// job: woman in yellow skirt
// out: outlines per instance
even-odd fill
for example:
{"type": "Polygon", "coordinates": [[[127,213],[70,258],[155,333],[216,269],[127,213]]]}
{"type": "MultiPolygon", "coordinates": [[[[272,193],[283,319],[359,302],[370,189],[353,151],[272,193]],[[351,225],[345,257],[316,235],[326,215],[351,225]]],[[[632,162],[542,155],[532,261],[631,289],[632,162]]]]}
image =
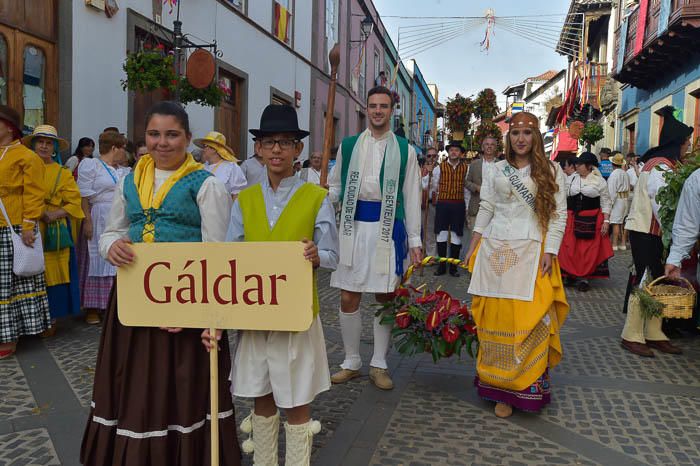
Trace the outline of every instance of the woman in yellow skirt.
{"type": "Polygon", "coordinates": [[[550,401],[550,388],[548,371],[560,362],[562,353],[559,331],[569,311],[557,257],[567,221],[565,178],[560,166],[549,161],[545,154],[538,118],[523,111],[512,118],[506,143],[506,159],[495,164],[483,181],[480,206],[467,256],[472,274],[469,291],[472,296],[472,310],[480,342],[475,383],[480,397],[496,402],[495,413],[498,417],[510,417],[514,408],[537,412],[550,401]]]}

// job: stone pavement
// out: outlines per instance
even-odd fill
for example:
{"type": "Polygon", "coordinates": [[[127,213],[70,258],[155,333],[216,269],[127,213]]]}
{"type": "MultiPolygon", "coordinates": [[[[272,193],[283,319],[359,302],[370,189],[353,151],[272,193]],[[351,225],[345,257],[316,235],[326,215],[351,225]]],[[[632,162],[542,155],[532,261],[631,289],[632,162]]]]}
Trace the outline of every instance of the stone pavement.
{"type": "MultiPolygon", "coordinates": [[[[468,357],[433,363],[428,355],[406,359],[392,351],[389,360],[396,387],[392,392],[380,392],[363,376],[319,396],[314,405],[314,416],[322,421],[324,430],[314,438],[314,465],[529,465],[552,464],[579,465],[700,465],[700,337],[674,340],[686,352],[680,356],[658,354],[654,359],[641,359],[619,348],[619,336],[624,320],[621,309],[630,255],[626,251],[611,261],[612,280],[594,281],[590,293],[567,289],[572,310],[562,332],[565,359],[552,373],[553,401],[540,415],[519,413],[504,421],[492,415],[493,405],[477,398],[472,385],[475,364],[468,357]]],[[[53,339],[22,338],[17,356],[0,362],[0,465],[76,465],[90,397],[95,358],[100,329],[70,319],[62,322],[58,333],[53,339]]],[[[335,371],[343,356],[338,318],[338,291],[328,287],[329,274],[320,274],[322,314],[331,370],[335,371]]],[[[363,302],[363,358],[367,363],[371,356],[372,303],[368,296],[363,302]]],[[[456,295],[465,298],[467,279],[444,277],[439,282],[456,295]]],[[[239,419],[249,412],[250,402],[236,400],[239,419]]],[[[437,283],[429,268],[424,277],[416,276],[414,282],[437,283]]]]}

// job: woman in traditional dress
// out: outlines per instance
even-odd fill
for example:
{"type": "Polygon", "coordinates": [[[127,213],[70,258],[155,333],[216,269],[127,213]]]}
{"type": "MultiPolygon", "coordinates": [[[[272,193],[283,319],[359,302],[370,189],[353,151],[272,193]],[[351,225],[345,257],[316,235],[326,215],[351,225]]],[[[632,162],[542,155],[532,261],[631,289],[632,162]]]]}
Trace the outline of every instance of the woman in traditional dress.
{"type": "Polygon", "coordinates": [[[36,154],[21,144],[20,118],[18,113],[9,107],[0,104],[0,199],[11,225],[5,219],[5,215],[0,214],[0,360],[9,357],[15,353],[17,342],[20,336],[40,334],[50,327],[49,303],[47,298],[44,272],[28,277],[19,277],[13,273],[13,260],[14,252],[10,228],[21,234],[24,245],[33,246],[37,238],[37,223],[44,209],[44,190],[42,184],[45,169],[43,164],[36,154]]]}
{"type": "Polygon", "coordinates": [[[623,224],[629,210],[630,186],[629,178],[624,168],[625,163],[625,159],[621,152],[617,152],[610,160],[613,166],[613,171],[607,181],[608,188],[612,206],[609,219],[612,230],[611,238],[613,251],[620,250],[626,250],[626,239],[623,233],[623,224]]]}
{"type": "Polygon", "coordinates": [[[72,156],[65,162],[64,167],[69,169],[76,180],[77,178],[77,169],[81,161],[85,158],[92,158],[95,147],[95,142],[91,138],[83,137],[78,141],[78,146],[72,156]]]}
{"type": "Polygon", "coordinates": [[[568,308],[557,257],[566,222],[566,182],[560,166],[549,161],[545,154],[537,116],[522,111],[512,118],[506,144],[506,159],[498,162],[483,180],[480,205],[468,254],[470,267],[473,273],[469,293],[473,296],[472,311],[480,342],[475,383],[480,397],[496,402],[495,413],[498,417],[510,417],[513,407],[527,411],[538,411],[550,401],[549,370],[560,362],[562,354],[559,331],[568,313],[568,308]]]}
{"type": "Polygon", "coordinates": [[[98,139],[100,158],[86,158],[79,164],[77,181],[82,197],[82,206],[85,217],[82,228],[79,249],[79,257],[81,280],[81,304],[86,313],[86,321],[90,324],[100,323],[100,315],[106,309],[110,292],[117,269],[99,255],[98,240],[103,233],[118,181],[128,173],[129,169],[121,166],[126,160],[125,149],[127,140],[117,132],[109,130],[102,133],[98,139]]]}
{"type": "Polygon", "coordinates": [[[212,131],[207,134],[205,138],[197,139],[193,141],[196,146],[202,148],[202,158],[205,163],[204,168],[222,181],[229,191],[233,199],[235,200],[239,192],[246,188],[247,184],[245,176],[242,170],[237,164],[238,161],[232,149],[226,145],[226,139],[224,135],[216,131],[212,131]]]}
{"type": "MultiPolygon", "coordinates": [[[[189,466],[210,464],[209,415],[210,372],[209,356],[200,343],[201,329],[166,329],[123,326],[117,319],[116,289],[111,296],[97,358],[92,407],[82,443],[81,462],[85,465],[189,466]]],[[[130,242],[224,242],[229,222],[232,200],[222,183],[203,169],[186,150],[191,140],[188,116],[178,103],[160,102],[152,107],[146,117],[146,141],[150,154],[141,157],[133,173],[120,180],[105,231],[100,240],[100,253],[115,266],[127,265],[135,259],[130,242]]],[[[228,466],[241,464],[228,376],[232,368],[227,337],[223,335],[219,360],[219,393],[220,465],[228,466]]]]}
{"type": "Polygon", "coordinates": [[[43,179],[43,186],[45,193],[45,209],[40,219],[40,229],[44,242],[45,276],[52,324],[51,328],[42,333],[43,338],[55,335],[57,318],[80,312],[80,305],[78,271],[74,245],[77,240],[77,233],[80,221],[84,216],[81,206],[81,195],[70,170],[57,163],[61,152],[68,148],[68,141],[58,137],[56,129],[48,124],[35,127],[33,134],[23,138],[22,143],[36,152],[45,165],[45,175],[43,179]]]}
{"type": "Polygon", "coordinates": [[[568,215],[564,237],[559,254],[560,266],[568,284],[577,284],[578,291],[587,292],[590,288],[589,278],[609,278],[608,259],[614,255],[608,234],[611,203],[607,183],[596,169],[597,159],[595,155],[589,152],[585,152],[575,159],[577,173],[572,178],[567,189],[567,205],[568,215]]]}

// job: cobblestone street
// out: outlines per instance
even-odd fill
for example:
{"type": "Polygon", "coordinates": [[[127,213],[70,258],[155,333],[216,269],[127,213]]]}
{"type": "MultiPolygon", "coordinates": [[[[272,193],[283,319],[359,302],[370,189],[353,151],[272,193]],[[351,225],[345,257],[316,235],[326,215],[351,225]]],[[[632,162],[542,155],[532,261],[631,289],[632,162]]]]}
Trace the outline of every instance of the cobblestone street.
{"type": "MultiPolygon", "coordinates": [[[[392,392],[379,392],[364,376],[324,394],[314,403],[314,417],[321,420],[325,429],[314,440],[314,463],[320,465],[527,465],[550,464],[583,465],[700,465],[700,337],[674,340],[685,352],[680,357],[657,353],[655,358],[643,359],[622,350],[618,342],[624,319],[621,309],[630,256],[627,251],[611,261],[612,280],[594,281],[588,294],[567,288],[571,311],[563,330],[564,360],[552,373],[553,401],[540,415],[517,413],[506,421],[494,417],[492,404],[478,399],[473,388],[474,362],[467,357],[434,364],[428,355],[405,359],[392,351],[389,364],[396,386],[392,392]]],[[[81,439],[91,395],[92,381],[100,328],[87,326],[79,320],[64,321],[53,339],[23,338],[16,357],[0,361],[0,465],[77,465],[81,439]]],[[[338,319],[338,291],[328,287],[329,274],[321,274],[322,316],[331,371],[336,370],[343,354],[338,319]]],[[[373,308],[367,298],[364,302],[363,352],[366,364],[370,357],[373,308]]],[[[441,283],[457,296],[465,296],[467,280],[443,277],[441,283]]],[[[237,400],[238,418],[246,416],[251,404],[237,400]]],[[[431,269],[426,269],[424,278],[417,274],[413,282],[435,282],[431,269]]]]}

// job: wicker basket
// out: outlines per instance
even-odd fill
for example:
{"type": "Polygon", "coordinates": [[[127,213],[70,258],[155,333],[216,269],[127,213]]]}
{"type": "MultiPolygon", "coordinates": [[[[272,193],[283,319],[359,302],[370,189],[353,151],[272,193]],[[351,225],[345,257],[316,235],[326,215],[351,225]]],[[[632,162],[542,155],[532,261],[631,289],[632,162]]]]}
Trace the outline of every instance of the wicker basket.
{"type": "Polygon", "coordinates": [[[696,298],[696,294],[692,285],[687,279],[681,277],[679,280],[671,280],[676,283],[682,283],[682,287],[676,284],[660,283],[665,280],[670,281],[667,276],[662,276],[649,283],[645,288],[648,294],[663,305],[663,317],[668,318],[688,319],[692,317],[696,298]]]}

